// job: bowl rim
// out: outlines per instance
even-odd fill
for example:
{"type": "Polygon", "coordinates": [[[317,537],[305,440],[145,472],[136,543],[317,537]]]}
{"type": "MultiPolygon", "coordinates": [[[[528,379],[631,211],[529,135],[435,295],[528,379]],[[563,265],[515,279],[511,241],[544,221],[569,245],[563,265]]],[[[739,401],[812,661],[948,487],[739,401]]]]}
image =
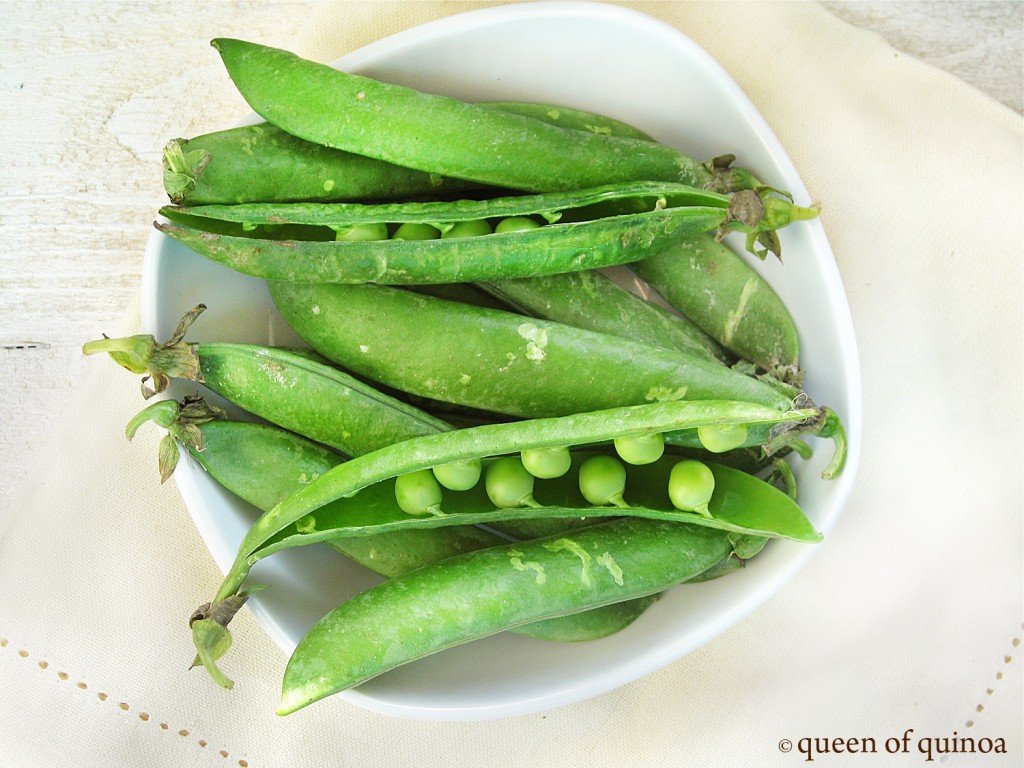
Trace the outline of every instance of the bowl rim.
{"type": "MultiPolygon", "coordinates": [[[[338,694],[348,702],[373,711],[409,719],[448,721],[486,720],[538,712],[590,698],[632,682],[705,645],[762,605],[805,566],[818,548],[803,547],[780,568],[749,590],[711,621],[651,650],[643,649],[610,668],[537,696],[520,696],[481,706],[422,706],[397,703],[355,688],[338,694]]],[[[574,18],[600,19],[631,26],[672,43],[681,50],[699,58],[714,73],[787,178],[788,187],[798,204],[809,205],[810,196],[787,153],[757,108],[723,67],[681,30],[639,11],[604,3],[573,1],[521,3],[496,6],[447,16],[382,38],[335,60],[329,65],[345,70],[355,69],[427,39],[519,19],[574,18]]],[[[845,470],[836,483],[818,528],[827,535],[834,527],[850,497],[859,466],[861,450],[862,416],[861,376],[851,312],[835,259],[819,218],[803,224],[808,226],[813,249],[821,254],[827,298],[836,315],[840,346],[846,370],[845,386],[849,399],[843,418],[849,442],[845,470]]],[[[147,241],[142,271],[141,322],[143,332],[156,334],[159,323],[159,287],[157,272],[165,236],[154,230],[147,241]]],[[[202,471],[183,461],[175,475],[176,485],[205,542],[211,523],[193,512],[192,496],[195,487],[190,474],[202,471]]],[[[261,627],[287,655],[292,645],[275,615],[254,599],[249,604],[261,627]]],[[[261,119],[251,112],[235,124],[250,124],[261,119]]]]}

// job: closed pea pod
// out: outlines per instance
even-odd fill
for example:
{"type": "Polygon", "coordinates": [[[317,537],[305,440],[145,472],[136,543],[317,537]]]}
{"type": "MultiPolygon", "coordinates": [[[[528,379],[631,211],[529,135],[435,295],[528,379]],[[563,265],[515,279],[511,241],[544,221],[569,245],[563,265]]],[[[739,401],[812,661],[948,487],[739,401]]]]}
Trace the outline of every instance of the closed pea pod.
{"type": "MultiPolygon", "coordinates": [[[[186,139],[174,139],[164,148],[164,187],[175,204],[234,204],[250,202],[340,201],[398,199],[415,196],[459,193],[479,188],[478,184],[415,170],[302,140],[269,123],[235,128],[186,139]]],[[[484,104],[501,111],[524,115],[565,128],[642,139],[651,138],[637,129],[607,117],[561,107],[510,102],[484,104]]]]}
{"type": "MultiPolygon", "coordinates": [[[[615,337],[499,311],[378,286],[302,285],[275,282],[269,285],[275,304],[295,331],[324,356],[364,376],[413,395],[497,413],[528,417],[557,415],[661,400],[730,398],[787,409],[794,401],[790,393],[702,357],[650,347],[615,337]],[[447,344],[445,329],[460,327],[459,345],[447,344]]],[[[823,476],[838,477],[846,457],[845,440],[839,418],[826,408],[826,417],[802,429],[834,440],[837,448],[823,476]]],[[[750,435],[743,445],[767,445],[772,453],[787,446],[801,433],[774,435],[755,424],[749,424],[750,435]]],[[[695,448],[702,447],[695,432],[666,435],[666,441],[695,448]]]]}
{"type": "Polygon", "coordinates": [[[732,548],[726,534],[690,526],[626,518],[592,526],[572,534],[493,548],[427,567],[373,589],[345,603],[320,620],[298,644],[286,668],[279,714],[287,714],[330,694],[358,684],[392,668],[443,649],[532,621],[628,598],[652,594],[701,573],[728,555],[732,548]],[[483,593],[476,588],[482,582],[489,586],[483,593]]]}
{"type": "Polygon", "coordinates": [[[186,315],[169,341],[160,344],[150,335],[92,341],[84,345],[85,354],[108,353],[118,363],[134,373],[146,373],[152,380],[152,388],[143,390],[148,395],[164,390],[171,377],[197,381],[249,412],[354,457],[406,438],[451,430],[448,424],[381,392],[307,353],[252,345],[227,343],[193,343],[184,341],[185,332],[206,306],[200,305],[186,315]]]}
{"type": "Polygon", "coordinates": [[[673,306],[725,347],[784,381],[799,383],[799,343],[796,327],[787,309],[765,280],[726,245],[709,236],[699,235],[679,242],[663,252],[648,257],[632,265],[635,272],[673,306]]]}
{"type": "Polygon", "coordinates": [[[352,371],[405,392],[483,410],[519,416],[547,416],[669,399],[727,398],[761,403],[783,410],[791,401],[769,386],[701,356],[686,355],[572,327],[376,286],[311,285],[273,282],[269,289],[279,310],[295,331],[319,353],[352,371]],[[447,328],[460,328],[459,344],[451,345],[444,333],[447,328]]]}
{"type": "Polygon", "coordinates": [[[681,182],[727,191],[758,186],[752,175],[721,162],[700,163],[671,148],[643,140],[590,133],[552,126],[536,119],[432,95],[332,69],[281,50],[242,41],[222,38],[213,41],[232,79],[250,106],[266,120],[305,140],[372,157],[406,167],[508,188],[532,191],[581,188],[599,183],[647,179],[681,182]]]}

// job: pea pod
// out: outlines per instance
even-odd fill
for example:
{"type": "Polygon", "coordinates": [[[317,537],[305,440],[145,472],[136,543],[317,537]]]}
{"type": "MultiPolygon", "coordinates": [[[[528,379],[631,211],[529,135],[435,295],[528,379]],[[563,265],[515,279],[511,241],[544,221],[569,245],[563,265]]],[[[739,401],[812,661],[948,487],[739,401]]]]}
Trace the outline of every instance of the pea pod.
{"type": "MultiPolygon", "coordinates": [[[[244,537],[234,561],[213,601],[199,609],[193,620],[218,624],[217,647],[207,647],[204,634],[193,632],[199,657],[216,680],[227,681],[216,667],[217,648],[225,648],[226,624],[246,593],[239,591],[264,547],[269,552],[288,537],[291,525],[298,529],[305,517],[330,503],[365,493],[374,485],[407,474],[445,464],[537,448],[605,442],[612,439],[675,429],[742,423],[797,423],[816,416],[815,410],[781,412],[754,404],[717,401],[674,402],[613,409],[558,418],[486,426],[406,440],[337,466],[294,493],[259,518],[244,537]]],[[[363,502],[357,497],[352,500],[353,516],[357,516],[363,502]]],[[[695,515],[685,518],[694,522],[714,519],[695,515]]],[[[294,543],[311,543],[319,539],[308,536],[294,543]]],[[[569,516],[571,511],[559,507],[556,516],[569,516]]],[[[767,490],[788,501],[784,495],[762,483],[767,490]]],[[[651,470],[652,464],[639,469],[651,470]]]]}
{"type": "Polygon", "coordinates": [[[795,324],[785,306],[767,283],[726,245],[709,236],[699,235],[679,242],[663,252],[637,262],[632,266],[638,275],[671,304],[726,348],[772,375],[785,381],[798,384],[802,377],[799,371],[799,342],[795,324]]]}
{"type": "Polygon", "coordinates": [[[773,486],[739,470],[716,464],[706,464],[714,478],[714,490],[709,506],[710,516],[675,510],[668,494],[670,472],[679,459],[672,457],[641,467],[625,467],[625,505],[613,506],[594,506],[581,494],[577,476],[588,457],[610,458],[606,453],[576,452],[570,472],[566,476],[537,483],[533,496],[538,506],[495,508],[482,483],[467,491],[446,493],[441,503],[443,513],[416,517],[404,513],[395,505],[395,484],[392,479],[367,487],[351,500],[335,500],[300,519],[296,524],[254,551],[249,558],[251,563],[293,547],[322,542],[333,542],[397,531],[432,530],[510,520],[542,519],[585,516],[589,519],[625,516],[704,526],[746,536],[782,538],[815,544],[822,539],[793,500],[773,486]]]}
{"type": "Polygon", "coordinates": [[[458,461],[484,458],[528,449],[607,442],[615,438],[710,425],[761,423],[785,424],[802,422],[817,417],[817,410],[778,410],[754,404],[724,401],[679,401],[610,409],[563,417],[490,425],[412,439],[382,448],[341,465],[301,489],[260,518],[247,533],[214,602],[221,601],[237,592],[249,570],[251,556],[283,530],[324,505],[399,475],[458,461]]]}
{"type": "Polygon", "coordinates": [[[448,424],[395,398],[389,396],[306,353],[253,345],[226,343],[185,343],[184,333],[205,306],[201,304],[184,318],[175,335],[163,345],[147,334],[118,339],[106,338],[87,343],[82,350],[87,354],[106,352],[131,371],[151,375],[154,387],[145,391],[149,396],[166,388],[169,377],[190,379],[203,384],[245,410],[278,425],[329,446],[349,456],[359,455],[404,439],[451,430],[448,424]]]}
{"type": "Polygon", "coordinates": [[[554,126],[536,120],[339,71],[280,50],[238,40],[219,38],[211,43],[219,52],[232,80],[251,107],[269,122],[305,140],[427,172],[503,187],[533,192],[583,188],[599,184],[642,179],[680,182],[725,192],[759,186],[750,172],[728,168],[728,161],[701,163],[668,147],[644,140],[582,132],[554,126]]]}
{"type": "Polygon", "coordinates": [[[726,354],[717,342],[686,318],[674,314],[627,291],[599,272],[586,271],[513,280],[499,280],[480,283],[480,287],[506,304],[526,314],[585,329],[629,339],[656,347],[700,354],[719,360],[726,360],[726,354]]]}
{"type": "MultiPolygon", "coordinates": [[[[164,187],[174,204],[193,204],[265,202],[392,200],[425,195],[444,196],[479,188],[479,184],[419,171],[301,140],[268,123],[239,127],[186,139],[174,139],[164,148],[164,187]]],[[[603,116],[563,107],[495,101],[484,106],[515,114],[521,114],[565,128],[650,140],[646,134],[626,124],[603,116]]]]}
{"type": "Polygon", "coordinates": [[[438,651],[529,622],[657,592],[704,572],[732,551],[726,534],[706,528],[645,520],[621,519],[591,526],[570,535],[486,549],[431,565],[358,595],[324,616],[298,644],[286,668],[279,714],[287,714],[335,692],[352,687],[390,669],[438,651]]]}
{"type": "MultiPolygon", "coordinates": [[[[225,488],[265,513],[307,483],[341,463],[340,457],[315,443],[280,429],[251,423],[209,419],[200,402],[186,400],[182,405],[166,400],[149,407],[129,424],[129,436],[147,420],[154,420],[170,432],[165,441],[179,441],[208,473],[225,488]]],[[[452,527],[392,532],[362,537],[332,538],[326,542],[343,555],[388,579],[461,553],[505,543],[504,539],[475,526],[452,527]]],[[[599,638],[621,630],[646,609],[651,600],[630,601],[518,628],[518,633],[550,641],[574,642],[599,638]]],[[[161,476],[168,476],[174,468],[163,463],[177,453],[165,448],[161,450],[161,476]]],[[[317,512],[325,522],[339,505],[334,504],[317,512]]],[[[390,506],[380,503],[384,519],[392,519],[390,506]]]]}
{"type": "Polygon", "coordinates": [[[321,354],[357,374],[419,396],[498,413],[528,417],[562,415],[623,405],[673,399],[731,399],[759,403],[779,409],[789,408],[790,399],[764,383],[727,368],[705,357],[658,349],[621,338],[495,310],[490,310],[378,286],[313,285],[273,282],[269,285],[276,305],[293,329],[321,354]],[[458,343],[452,345],[448,329],[459,328],[458,343]]]}
{"type": "Polygon", "coordinates": [[[264,123],[225,130],[186,139],[173,139],[163,149],[164,189],[173,203],[243,203],[260,201],[349,200],[399,199],[421,195],[440,195],[460,193],[479,188],[479,184],[400,167],[371,158],[325,147],[299,139],[272,125],[264,123]]]}
{"type": "Polygon", "coordinates": [[[728,197],[675,184],[635,182],[566,193],[447,202],[377,204],[336,203],[250,204],[227,206],[164,207],[160,212],[176,224],[156,223],[158,229],[204,256],[242,272],[264,278],[303,282],[373,283],[399,285],[461,282],[562,273],[632,262],[688,236],[715,229],[739,229],[753,236],[817,214],[777,197],[749,192],[728,197]],[[387,240],[337,238],[332,234],[367,225],[433,224],[443,232],[464,222],[527,216],[542,217],[553,223],[534,229],[491,233],[473,237],[420,240],[397,237],[387,240]],[[644,211],[602,216],[609,204],[635,206],[639,200],[644,211]]]}

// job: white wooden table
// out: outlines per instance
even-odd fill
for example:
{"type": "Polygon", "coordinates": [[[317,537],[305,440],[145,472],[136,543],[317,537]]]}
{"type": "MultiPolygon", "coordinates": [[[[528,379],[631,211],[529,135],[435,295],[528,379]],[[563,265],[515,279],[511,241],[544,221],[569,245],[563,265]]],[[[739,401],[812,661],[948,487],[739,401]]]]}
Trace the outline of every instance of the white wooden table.
{"type": "MultiPolygon", "coordinates": [[[[3,4],[5,24],[0,33],[0,179],[0,468],[0,508],[5,507],[47,437],[47,432],[86,366],[110,363],[84,360],[79,352],[83,341],[116,329],[136,301],[142,252],[156,208],[163,202],[159,152],[167,139],[223,128],[247,110],[207,43],[214,36],[237,36],[287,48],[309,16],[311,1],[283,0],[257,5],[238,2],[69,2],[3,4]]],[[[825,2],[825,7],[848,22],[882,34],[893,46],[950,71],[1020,112],[1022,105],[1022,29],[1024,4],[1013,2],[825,2]]],[[[135,386],[126,375],[125,388],[135,386]]]]}

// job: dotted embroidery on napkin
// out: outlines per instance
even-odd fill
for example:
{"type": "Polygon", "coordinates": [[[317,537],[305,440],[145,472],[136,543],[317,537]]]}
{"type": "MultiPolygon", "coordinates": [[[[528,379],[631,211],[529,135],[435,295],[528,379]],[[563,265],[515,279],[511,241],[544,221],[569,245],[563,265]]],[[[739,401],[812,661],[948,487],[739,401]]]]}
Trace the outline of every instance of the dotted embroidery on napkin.
{"type": "MultiPolygon", "coordinates": [[[[70,674],[64,671],[56,671],[57,681],[64,682],[70,680],[70,674]]],[[[26,649],[17,649],[17,657],[22,660],[29,660],[31,655],[26,649]]],[[[126,702],[116,702],[116,706],[121,712],[131,712],[131,706],[126,702]]],[[[50,668],[50,662],[41,659],[36,662],[39,669],[45,671],[50,668]]],[[[139,720],[143,722],[150,722],[151,718],[149,713],[142,711],[137,714],[139,720]]],[[[96,696],[101,703],[109,700],[113,703],[106,692],[97,692],[96,696]]],[[[8,639],[0,637],[0,649],[6,649],[12,647],[8,639]]],[[[249,768],[249,762],[244,759],[238,759],[237,764],[238,768],[249,768]]],[[[83,681],[76,681],[77,689],[84,691],[90,687],[83,681]]],[[[227,750],[222,749],[217,752],[222,759],[226,760],[231,756],[227,750]]],[[[181,729],[176,732],[183,738],[189,738],[190,732],[186,729],[181,729]]],[[[205,739],[199,738],[196,742],[200,748],[205,748],[209,745],[205,739]]],[[[165,722],[159,722],[159,728],[165,731],[170,730],[170,725],[165,722]]]]}
{"type": "MultiPolygon", "coordinates": [[[[995,685],[1004,678],[1004,673],[1001,669],[995,673],[996,683],[986,689],[985,693],[986,697],[992,696],[995,692],[995,685]]],[[[1015,652],[1020,646],[1022,641],[1020,637],[1016,637],[1011,640],[1011,645],[1015,652]]],[[[1013,661],[1012,653],[1003,656],[1003,666],[1010,665],[1013,661]]],[[[985,707],[984,702],[976,704],[975,712],[979,714],[985,712],[985,707]]],[[[969,728],[973,727],[975,723],[973,719],[969,719],[964,724],[969,728]]],[[[1024,630],[1024,624],[1020,627],[1024,630]]]]}

